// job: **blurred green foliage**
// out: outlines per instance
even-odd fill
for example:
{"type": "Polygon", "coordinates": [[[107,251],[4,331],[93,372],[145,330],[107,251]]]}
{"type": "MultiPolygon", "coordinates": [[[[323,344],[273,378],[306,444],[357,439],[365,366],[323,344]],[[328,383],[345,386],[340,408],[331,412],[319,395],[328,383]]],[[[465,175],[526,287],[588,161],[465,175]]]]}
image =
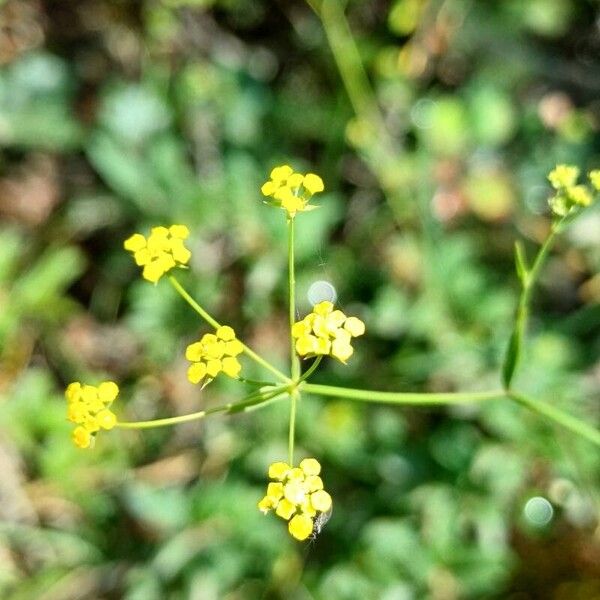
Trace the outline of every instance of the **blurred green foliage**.
{"type": "MultiPolygon", "coordinates": [[[[313,546],[293,543],[280,523],[257,512],[268,463],[285,455],[287,406],[161,431],[112,433],[88,453],[72,448],[64,416],[63,385],[74,379],[115,378],[121,385],[120,414],[131,420],[189,412],[241,396],[236,384],[216,382],[201,393],[186,382],[182,350],[204,328],[168,286],[142,282],[121,243],[131,233],[159,223],[183,222],[191,227],[192,266],[182,277],[204,305],[282,367],[286,364],[285,233],[282,215],[262,205],[258,188],[272,167],[284,161],[321,174],[327,184],[320,208],[298,220],[298,310],[306,312],[308,286],[321,278],[334,283],[342,308],[365,319],[368,328],[348,368],[328,363],[316,380],[377,389],[446,391],[496,388],[519,289],[512,256],[515,237],[532,253],[548,231],[546,172],[560,160],[595,169],[600,165],[597,10],[592,0],[348,2],[346,12],[388,133],[398,147],[383,160],[367,124],[355,115],[320,21],[308,5],[244,0],[91,0],[41,4],[33,0],[8,0],[0,5],[0,343],[0,596],[8,600],[290,598],[410,600],[476,598],[600,599],[599,457],[592,447],[506,401],[444,410],[402,410],[306,397],[299,409],[299,452],[319,457],[335,504],[333,517],[313,546]],[[547,523],[528,518],[523,506],[537,496],[549,499],[554,513],[547,523]]],[[[517,378],[520,388],[596,423],[600,388],[600,213],[596,207],[576,222],[562,238],[541,279],[524,365],[517,378]]]]}

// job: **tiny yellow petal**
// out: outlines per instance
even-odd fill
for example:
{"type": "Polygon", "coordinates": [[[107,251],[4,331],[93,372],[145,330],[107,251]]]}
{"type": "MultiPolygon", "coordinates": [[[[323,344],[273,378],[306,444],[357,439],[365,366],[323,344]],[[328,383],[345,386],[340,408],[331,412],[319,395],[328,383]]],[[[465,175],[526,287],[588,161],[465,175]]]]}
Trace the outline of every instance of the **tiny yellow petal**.
{"type": "Polygon", "coordinates": [[[296,188],[302,185],[304,177],[299,173],[294,173],[288,177],[288,178],[285,184],[291,188],[296,188]]]}
{"type": "Polygon", "coordinates": [[[283,496],[283,484],[280,482],[270,482],[267,487],[267,496],[274,504],[280,500],[283,496]]]}
{"type": "Polygon", "coordinates": [[[306,335],[299,338],[296,342],[295,346],[296,350],[300,356],[303,356],[315,353],[318,346],[317,337],[310,335],[306,335]]]}
{"type": "Polygon", "coordinates": [[[281,462],[277,462],[270,465],[268,472],[269,478],[279,480],[283,480],[287,475],[291,468],[287,463],[281,462]]]}
{"type": "Polygon", "coordinates": [[[305,321],[298,321],[292,326],[291,333],[294,338],[298,338],[310,333],[310,328],[305,321]]]}
{"type": "Polygon", "coordinates": [[[119,388],[115,382],[111,381],[107,381],[101,383],[98,387],[98,396],[100,400],[104,403],[109,403],[115,400],[119,393],[119,388]]]}
{"type": "Polygon", "coordinates": [[[157,238],[166,238],[169,234],[169,229],[163,226],[159,226],[151,228],[151,236],[157,238]]]}
{"type": "Polygon", "coordinates": [[[299,465],[303,472],[307,475],[319,475],[321,469],[321,465],[316,459],[312,458],[307,458],[302,460],[299,465]]]}
{"type": "Polygon", "coordinates": [[[235,331],[229,326],[220,326],[216,332],[216,336],[222,340],[227,341],[233,340],[235,337],[235,331]]]}
{"type": "Polygon", "coordinates": [[[324,184],[322,179],[317,174],[309,173],[304,176],[303,183],[304,188],[311,194],[315,194],[324,190],[324,184]]]}
{"type": "Polygon", "coordinates": [[[596,169],[591,171],[588,175],[593,188],[597,191],[600,191],[600,169],[596,169]]]}
{"type": "Polygon", "coordinates": [[[204,345],[200,342],[196,342],[187,346],[185,354],[186,359],[192,362],[194,362],[202,360],[204,353],[203,349],[204,345]]]}
{"type": "Polygon", "coordinates": [[[327,512],[331,508],[332,504],[332,499],[329,493],[321,489],[321,490],[316,491],[310,495],[310,500],[313,507],[317,510],[321,512],[327,512]]]}
{"type": "Polygon", "coordinates": [[[89,448],[91,441],[91,437],[90,432],[83,427],[79,426],[73,430],[72,435],[72,439],[75,445],[80,448],[89,448]]]}
{"type": "Polygon", "coordinates": [[[314,334],[318,337],[323,337],[327,338],[329,334],[329,331],[326,325],[325,317],[321,315],[316,315],[313,321],[312,328],[314,334]]]}
{"type": "Polygon", "coordinates": [[[333,311],[333,303],[329,301],[323,301],[313,306],[313,312],[319,315],[325,316],[333,311]]]}
{"type": "Polygon", "coordinates": [[[288,520],[296,511],[296,506],[291,502],[284,498],[278,502],[276,510],[276,514],[283,519],[288,520]]]}
{"type": "Polygon", "coordinates": [[[100,428],[97,420],[93,415],[88,414],[84,420],[83,426],[89,433],[97,432],[100,428]]]}
{"type": "Polygon", "coordinates": [[[330,353],[331,347],[331,342],[329,339],[322,337],[318,337],[316,347],[314,353],[318,355],[326,355],[330,353]]]}
{"type": "Polygon", "coordinates": [[[310,475],[306,477],[305,483],[307,487],[309,492],[314,492],[323,488],[323,482],[321,478],[317,475],[310,475]]]}
{"type": "Polygon", "coordinates": [[[272,501],[269,497],[265,496],[258,503],[258,508],[263,514],[267,514],[273,507],[272,501]]]}
{"type": "Polygon", "coordinates": [[[213,359],[206,362],[206,372],[209,376],[213,378],[217,376],[222,369],[222,364],[220,360],[217,359],[213,359]]]}
{"type": "Polygon", "coordinates": [[[182,240],[177,239],[172,241],[171,246],[171,252],[174,260],[179,263],[184,265],[188,263],[192,255],[191,251],[185,247],[182,240]]]}
{"type": "Polygon", "coordinates": [[[276,191],[278,187],[276,183],[272,181],[267,181],[262,185],[261,189],[261,193],[265,196],[271,196],[276,191]]]}
{"type": "Polygon", "coordinates": [[[96,387],[89,385],[83,385],[81,392],[81,397],[84,402],[90,404],[94,402],[98,399],[98,391],[96,387]]]}
{"type": "Polygon", "coordinates": [[[353,349],[351,345],[347,343],[342,340],[335,339],[332,344],[331,355],[339,360],[344,363],[348,360],[353,353],[353,349]]]}
{"type": "Polygon", "coordinates": [[[191,365],[188,370],[187,375],[189,381],[194,384],[198,384],[206,375],[207,369],[205,363],[199,362],[191,365]]]}
{"type": "Polygon", "coordinates": [[[303,503],[306,499],[307,490],[305,488],[302,481],[290,481],[284,485],[284,496],[288,501],[294,505],[298,505],[303,503]]]}
{"type": "Polygon", "coordinates": [[[365,330],[364,322],[356,317],[349,317],[344,324],[344,329],[349,332],[351,336],[356,337],[364,334],[365,330]]]}
{"type": "Polygon", "coordinates": [[[289,521],[288,528],[291,535],[297,540],[302,541],[308,538],[312,532],[313,528],[313,521],[311,517],[305,514],[295,516],[289,521]]]}
{"type": "Polygon", "coordinates": [[[234,357],[226,357],[222,359],[222,369],[224,373],[230,377],[237,378],[241,370],[241,365],[238,360],[234,357]]]}
{"type": "Polygon", "coordinates": [[[202,336],[201,340],[200,340],[202,344],[209,344],[214,343],[218,341],[218,339],[216,335],[211,333],[207,333],[202,336]]]}
{"type": "Polygon", "coordinates": [[[66,399],[70,402],[75,402],[79,400],[81,396],[81,389],[82,387],[80,382],[71,382],[67,387],[65,391],[65,395],[66,399]]]}
{"type": "Polygon", "coordinates": [[[172,237],[183,240],[188,238],[189,234],[189,230],[187,226],[183,225],[170,225],[169,231],[172,237]]]}
{"type": "Polygon", "coordinates": [[[273,181],[278,182],[285,180],[293,174],[293,169],[288,165],[283,165],[273,169],[271,172],[270,177],[273,181]]]}
{"type": "Polygon", "coordinates": [[[226,346],[224,342],[219,340],[220,341],[204,344],[203,350],[207,358],[220,359],[224,355],[226,346]]]}
{"type": "Polygon", "coordinates": [[[109,430],[115,427],[116,421],[116,417],[114,413],[110,410],[104,409],[98,413],[96,417],[98,425],[103,429],[109,430]]]}
{"type": "Polygon", "coordinates": [[[239,340],[235,339],[230,341],[226,342],[225,347],[225,354],[231,356],[236,356],[243,352],[243,344],[239,340]]]}
{"type": "Polygon", "coordinates": [[[153,262],[145,265],[143,271],[142,275],[144,279],[153,283],[157,283],[158,281],[164,273],[164,269],[163,269],[158,261],[153,262]]]}
{"type": "Polygon", "coordinates": [[[125,249],[132,252],[136,252],[146,247],[146,240],[144,236],[138,233],[136,233],[129,237],[123,244],[125,249]]]}
{"type": "Polygon", "coordinates": [[[340,310],[335,310],[329,314],[325,318],[325,323],[328,330],[332,332],[342,326],[346,319],[346,315],[340,310]]]}

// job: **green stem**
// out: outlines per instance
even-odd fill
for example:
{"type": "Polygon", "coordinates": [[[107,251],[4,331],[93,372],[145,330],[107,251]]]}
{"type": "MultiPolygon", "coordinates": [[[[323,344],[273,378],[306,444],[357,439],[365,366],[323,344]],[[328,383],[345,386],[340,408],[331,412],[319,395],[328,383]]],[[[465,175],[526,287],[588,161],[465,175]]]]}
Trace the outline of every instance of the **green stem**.
{"type": "Polygon", "coordinates": [[[298,357],[295,350],[295,343],[292,334],[292,328],[296,320],[295,307],[295,275],[294,240],[295,236],[294,227],[294,218],[288,218],[288,272],[289,294],[289,326],[291,379],[296,382],[300,374],[300,365],[298,357]]]}
{"type": "MultiPolygon", "coordinates": [[[[289,304],[289,327],[290,349],[290,361],[291,377],[293,381],[298,381],[300,374],[300,366],[299,359],[296,353],[294,339],[292,335],[292,328],[295,322],[296,317],[295,310],[295,262],[294,249],[295,243],[294,218],[288,218],[288,270],[289,304]]],[[[293,466],[294,460],[295,426],[296,418],[297,402],[300,395],[296,388],[290,394],[290,412],[289,423],[288,446],[289,464],[293,466]]]]}
{"type": "Polygon", "coordinates": [[[223,412],[228,413],[242,412],[246,409],[252,407],[256,408],[258,405],[265,404],[282,393],[286,386],[280,386],[266,392],[262,392],[249,395],[243,400],[237,403],[230,403],[197,412],[179,416],[146,421],[124,422],[117,422],[115,427],[126,429],[146,429],[179,424],[203,418],[210,415],[223,412]]]}
{"type": "Polygon", "coordinates": [[[402,393],[356,389],[306,383],[302,383],[300,387],[303,391],[319,395],[371,402],[404,405],[450,405],[489,400],[506,396],[506,392],[501,390],[478,392],[436,393],[402,393]]]}
{"type": "Polygon", "coordinates": [[[516,393],[510,393],[509,397],[526,407],[552,420],[563,427],[584,438],[596,445],[600,447],[600,431],[577,418],[563,411],[548,403],[516,393]]]}
{"type": "Polygon", "coordinates": [[[322,360],[323,356],[318,356],[304,374],[302,374],[301,378],[300,376],[299,383],[308,379],[312,374],[318,367],[322,360]]]}
{"type": "MultiPolygon", "coordinates": [[[[221,326],[215,319],[196,302],[173,275],[169,275],[169,279],[170,283],[183,299],[206,321],[214,328],[217,329],[221,326]]],[[[244,353],[258,364],[272,373],[279,379],[288,384],[292,381],[284,374],[255,352],[246,345],[242,343],[244,353]]]]}
{"type": "Polygon", "coordinates": [[[300,396],[298,390],[294,389],[290,394],[290,416],[289,423],[288,446],[288,454],[289,460],[288,465],[293,466],[294,464],[294,456],[295,434],[295,427],[296,415],[297,401],[300,396]]]}
{"type": "Polygon", "coordinates": [[[539,250],[531,269],[522,276],[522,287],[515,322],[503,366],[503,381],[505,389],[509,390],[520,360],[529,316],[532,293],[543,265],[554,243],[563,221],[562,220],[553,226],[549,235],[539,250]]]}

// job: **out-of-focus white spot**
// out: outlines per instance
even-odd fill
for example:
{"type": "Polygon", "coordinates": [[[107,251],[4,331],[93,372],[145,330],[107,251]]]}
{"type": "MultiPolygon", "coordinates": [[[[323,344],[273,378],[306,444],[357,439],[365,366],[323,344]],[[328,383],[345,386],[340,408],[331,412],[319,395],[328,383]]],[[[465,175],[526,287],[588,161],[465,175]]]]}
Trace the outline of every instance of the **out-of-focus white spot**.
{"type": "Polygon", "coordinates": [[[309,303],[313,306],[323,301],[328,301],[335,303],[337,299],[337,293],[335,288],[329,281],[320,280],[312,283],[307,292],[307,296],[309,303]]]}
{"type": "Polygon", "coordinates": [[[421,99],[411,108],[410,115],[411,119],[415,126],[421,129],[427,129],[431,127],[431,117],[432,111],[435,106],[435,101],[428,99],[421,99]]]}
{"type": "Polygon", "coordinates": [[[534,525],[539,526],[547,525],[552,519],[554,512],[553,508],[550,502],[544,497],[537,496],[529,499],[525,505],[524,510],[525,518],[534,525]]]}

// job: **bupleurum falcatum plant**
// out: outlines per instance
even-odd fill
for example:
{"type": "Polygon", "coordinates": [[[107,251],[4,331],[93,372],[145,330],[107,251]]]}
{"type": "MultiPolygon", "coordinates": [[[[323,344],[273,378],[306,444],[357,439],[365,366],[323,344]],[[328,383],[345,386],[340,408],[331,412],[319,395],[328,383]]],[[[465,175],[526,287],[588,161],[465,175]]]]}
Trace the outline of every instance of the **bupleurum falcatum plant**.
{"type": "Polygon", "coordinates": [[[327,300],[317,303],[309,314],[297,321],[295,298],[294,226],[301,213],[318,208],[312,201],[315,195],[324,190],[323,180],[318,175],[296,173],[288,164],[274,168],[261,190],[267,204],[281,210],[287,224],[288,256],[290,372],[284,373],[243,343],[229,325],[219,323],[186,291],[174,273],[188,264],[192,254],[184,243],[190,233],[185,225],[157,226],[152,228],[148,237],[136,232],[124,242],[124,247],[142,269],[142,277],[155,285],[164,277],[210,328],[199,339],[186,347],[185,356],[190,363],[187,374],[190,383],[206,387],[215,377],[226,376],[255,389],[237,401],[186,415],[149,421],[129,422],[119,420],[112,407],[120,391],[115,382],[105,381],[96,386],[75,382],[66,388],[67,417],[75,426],[72,433],[73,441],[80,448],[93,448],[99,432],[115,428],[140,429],[171,425],[203,418],[213,414],[238,412],[263,407],[273,401],[289,401],[288,455],[267,468],[269,480],[264,497],[258,500],[257,508],[265,514],[273,512],[288,523],[289,532],[296,540],[304,540],[318,533],[332,512],[332,498],[321,477],[321,466],[316,458],[306,457],[296,464],[294,449],[296,413],[303,392],[324,396],[401,405],[446,405],[502,398],[515,401],[600,446],[600,432],[593,426],[541,400],[529,397],[513,389],[512,384],[521,356],[533,289],[556,236],[584,210],[592,204],[600,187],[600,169],[589,173],[589,184],[577,183],[581,173],[576,166],[559,165],[547,176],[554,191],[548,202],[554,218],[550,232],[530,266],[520,243],[516,244],[515,254],[517,274],[521,283],[521,292],[515,322],[502,368],[503,387],[499,390],[446,393],[396,393],[313,384],[309,381],[325,356],[346,364],[352,359],[356,339],[365,333],[365,324],[357,316],[347,315],[327,300]],[[255,381],[245,378],[242,357],[256,362],[274,381],[255,381]]]}

